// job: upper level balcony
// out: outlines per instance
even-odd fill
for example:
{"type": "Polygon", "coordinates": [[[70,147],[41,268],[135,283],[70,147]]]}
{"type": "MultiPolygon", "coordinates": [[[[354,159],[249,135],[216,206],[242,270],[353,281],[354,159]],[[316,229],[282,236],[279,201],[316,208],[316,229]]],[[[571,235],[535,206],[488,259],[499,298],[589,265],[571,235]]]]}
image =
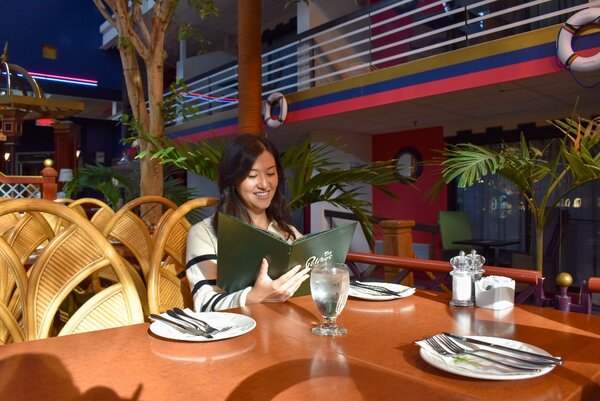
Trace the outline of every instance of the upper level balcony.
{"type": "MultiPolygon", "coordinates": [[[[368,101],[365,96],[401,86],[411,86],[414,92],[408,96],[396,93],[380,104],[365,104],[313,114],[311,118],[320,117],[387,104],[405,104],[401,112],[394,107],[387,109],[387,118],[407,114],[401,123],[388,125],[388,131],[405,129],[426,115],[429,126],[455,120],[454,132],[463,127],[457,119],[456,109],[445,109],[417,100],[437,95],[448,95],[447,103],[460,102],[450,94],[492,85],[502,85],[504,107],[492,103],[493,95],[485,105],[475,98],[470,106],[471,113],[462,113],[463,122],[488,118],[501,112],[511,100],[506,101],[506,92],[528,89],[532,115],[539,114],[542,121],[548,118],[540,109],[551,110],[547,102],[579,96],[580,112],[585,115],[592,104],[592,94],[580,93],[579,83],[595,82],[600,79],[599,71],[569,75],[556,56],[556,36],[562,23],[575,13],[586,8],[600,6],[600,1],[573,0],[560,2],[552,0],[517,1],[495,0],[415,1],[397,0],[380,2],[300,34],[286,43],[264,51],[262,55],[262,94],[264,100],[273,92],[280,92],[292,99],[288,123],[301,122],[307,116],[301,112],[317,104],[323,105],[351,99],[357,102],[368,101]],[[525,62],[543,58],[551,61],[553,71],[537,70],[525,62]],[[519,64],[528,72],[503,76],[501,69],[491,73],[491,69],[519,64]],[[448,85],[447,78],[462,75],[462,85],[448,85]],[[487,77],[474,74],[490,66],[487,77]],[[514,82],[519,78],[530,78],[534,80],[514,82]],[[467,63],[480,64],[474,70],[467,63]],[[562,72],[561,78],[548,72],[562,72]],[[433,91],[430,86],[436,82],[440,82],[433,91]]],[[[189,140],[235,131],[238,90],[238,66],[235,60],[198,76],[184,77],[187,87],[184,97],[186,105],[195,107],[195,112],[185,119],[170,122],[169,134],[189,140]]],[[[597,35],[583,35],[574,40],[574,49],[582,54],[597,53],[597,35]]],[[[369,123],[372,132],[386,132],[386,127],[369,123]]],[[[312,120],[313,127],[319,128],[318,121],[312,120]]]]}

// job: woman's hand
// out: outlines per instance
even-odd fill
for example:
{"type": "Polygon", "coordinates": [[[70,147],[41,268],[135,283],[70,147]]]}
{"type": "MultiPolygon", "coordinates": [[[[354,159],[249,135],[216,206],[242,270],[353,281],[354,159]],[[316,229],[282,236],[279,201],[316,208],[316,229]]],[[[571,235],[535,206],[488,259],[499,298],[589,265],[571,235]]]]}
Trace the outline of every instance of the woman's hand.
{"type": "Polygon", "coordinates": [[[296,291],[299,287],[309,276],[310,267],[301,270],[301,265],[298,265],[291,269],[276,280],[272,280],[268,275],[268,264],[267,260],[263,258],[257,279],[252,289],[247,296],[246,303],[251,304],[265,302],[283,302],[289,299],[296,291]]]}

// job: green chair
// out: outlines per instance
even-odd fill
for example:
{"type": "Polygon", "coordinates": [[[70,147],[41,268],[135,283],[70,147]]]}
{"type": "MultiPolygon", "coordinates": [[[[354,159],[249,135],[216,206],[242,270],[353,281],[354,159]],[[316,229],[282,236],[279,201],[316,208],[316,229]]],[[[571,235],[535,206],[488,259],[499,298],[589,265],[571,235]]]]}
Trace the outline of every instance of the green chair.
{"type": "Polygon", "coordinates": [[[463,240],[468,240],[472,239],[472,230],[470,216],[469,212],[463,211],[439,211],[438,220],[441,238],[443,253],[443,259],[448,260],[452,257],[458,255],[459,251],[462,250],[466,253],[470,252],[473,246],[467,245],[455,244],[454,241],[463,240]]]}

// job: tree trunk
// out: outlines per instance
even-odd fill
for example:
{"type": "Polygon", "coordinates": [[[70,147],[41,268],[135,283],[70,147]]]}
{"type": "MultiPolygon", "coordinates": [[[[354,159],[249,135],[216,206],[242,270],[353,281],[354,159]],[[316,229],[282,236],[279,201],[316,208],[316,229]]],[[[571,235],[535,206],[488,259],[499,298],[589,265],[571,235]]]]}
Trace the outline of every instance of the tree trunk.
{"type": "Polygon", "coordinates": [[[239,101],[238,108],[238,122],[240,133],[247,133],[255,135],[262,135],[262,104],[261,100],[262,84],[261,39],[261,0],[238,0],[238,63],[239,89],[238,97],[239,101]]]}
{"type": "MultiPolygon", "coordinates": [[[[163,95],[163,81],[164,58],[162,52],[155,52],[154,57],[150,60],[146,60],[147,72],[148,99],[155,99],[148,104],[149,111],[149,115],[147,127],[147,134],[154,137],[164,137],[165,125],[163,114],[161,110],[163,95]]],[[[140,195],[145,196],[154,195],[159,196],[163,196],[164,179],[163,174],[163,167],[159,160],[146,156],[141,160],[140,169],[140,195]]],[[[161,208],[151,207],[154,205],[143,205],[142,210],[143,220],[150,225],[156,225],[161,217],[161,208]]],[[[142,140],[141,147],[145,149],[150,145],[142,140]]]]}
{"type": "Polygon", "coordinates": [[[543,240],[544,226],[540,227],[536,226],[536,254],[535,252],[536,260],[536,269],[541,272],[543,272],[543,261],[544,253],[543,244],[543,240]]]}

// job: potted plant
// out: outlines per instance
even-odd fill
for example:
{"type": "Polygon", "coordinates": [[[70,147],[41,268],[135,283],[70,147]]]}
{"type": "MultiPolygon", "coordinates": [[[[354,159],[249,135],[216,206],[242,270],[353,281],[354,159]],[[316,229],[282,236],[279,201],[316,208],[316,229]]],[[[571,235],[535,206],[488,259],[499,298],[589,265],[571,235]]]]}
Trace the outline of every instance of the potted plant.
{"type": "Polygon", "coordinates": [[[443,180],[448,183],[456,179],[459,188],[470,186],[489,174],[499,174],[512,183],[519,191],[524,201],[532,213],[536,234],[535,262],[537,270],[543,271],[543,232],[548,218],[549,210],[556,206],[560,200],[575,189],[592,181],[600,178],[600,157],[597,146],[600,140],[600,117],[592,119],[572,118],[550,121],[564,134],[559,138],[553,139],[544,149],[538,149],[531,147],[522,134],[519,144],[515,146],[502,145],[499,151],[487,147],[466,143],[446,146],[441,163],[443,167],[443,180]],[[550,156],[550,149],[556,145],[555,156],[550,156]]]}

